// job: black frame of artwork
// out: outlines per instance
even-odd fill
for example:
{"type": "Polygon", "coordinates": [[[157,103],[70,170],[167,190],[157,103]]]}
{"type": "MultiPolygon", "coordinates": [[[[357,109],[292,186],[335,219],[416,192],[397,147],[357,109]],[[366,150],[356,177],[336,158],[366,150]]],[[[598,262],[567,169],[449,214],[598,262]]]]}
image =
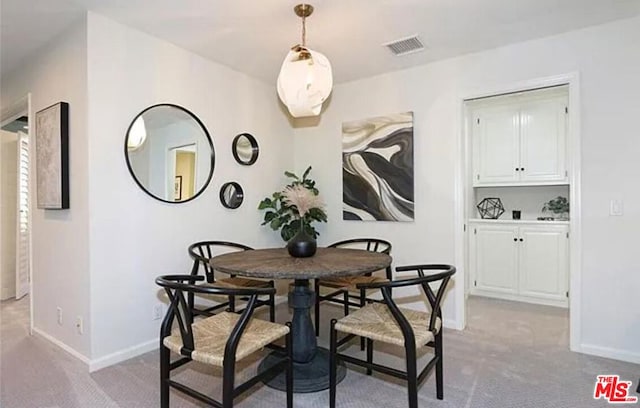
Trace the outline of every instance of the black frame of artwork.
{"type": "Polygon", "coordinates": [[[35,138],[36,156],[37,158],[39,146],[42,147],[42,139],[44,135],[38,125],[38,118],[43,115],[47,114],[49,110],[59,105],[60,109],[59,117],[55,118],[59,123],[59,133],[53,136],[54,140],[51,142],[58,143],[60,151],[60,163],[44,163],[40,160],[36,160],[36,178],[42,177],[45,170],[45,166],[59,166],[60,180],[60,200],[55,203],[50,203],[42,202],[42,192],[38,186],[36,197],[37,209],[48,209],[57,210],[70,208],[69,158],[69,104],[66,102],[58,102],[39,111],[35,115],[36,121],[35,138]]]}
{"type": "Polygon", "coordinates": [[[177,175],[176,177],[175,175],[174,186],[174,200],[179,202],[182,198],[182,177],[181,175],[177,175]]]}

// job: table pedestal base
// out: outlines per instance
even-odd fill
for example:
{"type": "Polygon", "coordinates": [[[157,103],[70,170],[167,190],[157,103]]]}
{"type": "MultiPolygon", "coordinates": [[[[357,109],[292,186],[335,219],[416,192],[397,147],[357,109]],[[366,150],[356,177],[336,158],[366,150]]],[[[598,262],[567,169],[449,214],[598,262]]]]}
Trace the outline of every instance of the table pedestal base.
{"type": "MultiPolygon", "coordinates": [[[[324,390],[329,388],[329,351],[324,348],[318,347],[314,357],[309,363],[293,363],[294,367],[294,393],[309,393],[324,390]]],[[[258,372],[263,372],[274,364],[282,360],[282,356],[281,352],[275,351],[262,360],[258,368],[258,372]]],[[[276,376],[266,381],[265,384],[270,387],[282,391],[286,391],[286,381],[285,372],[281,372],[276,376]]],[[[337,369],[337,383],[341,382],[344,378],[346,374],[346,369],[345,365],[342,361],[338,360],[337,369]]]]}

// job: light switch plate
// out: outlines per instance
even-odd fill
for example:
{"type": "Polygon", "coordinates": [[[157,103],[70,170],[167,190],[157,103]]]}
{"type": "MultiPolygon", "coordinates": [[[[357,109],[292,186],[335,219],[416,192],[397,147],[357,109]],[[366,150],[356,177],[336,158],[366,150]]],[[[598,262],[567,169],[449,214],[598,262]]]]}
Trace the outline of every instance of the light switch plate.
{"type": "Polygon", "coordinates": [[[611,200],[610,203],[610,216],[622,216],[624,212],[623,200],[611,200]]]}

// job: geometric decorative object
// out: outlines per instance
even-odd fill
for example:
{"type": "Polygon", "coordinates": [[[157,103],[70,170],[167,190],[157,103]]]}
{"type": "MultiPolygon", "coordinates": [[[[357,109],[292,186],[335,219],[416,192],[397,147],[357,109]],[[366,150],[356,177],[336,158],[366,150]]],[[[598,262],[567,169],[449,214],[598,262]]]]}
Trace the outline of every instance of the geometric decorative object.
{"type": "Polygon", "coordinates": [[[297,118],[301,117],[316,116],[320,114],[323,102],[327,99],[331,92],[333,83],[331,65],[328,59],[322,54],[306,47],[306,17],[310,16],[314,10],[313,6],[306,4],[300,4],[294,7],[296,15],[302,18],[302,43],[293,46],[284,59],[277,81],[277,91],[280,99],[287,107],[291,115],[297,118]]]}
{"type": "Polygon", "coordinates": [[[60,102],[36,113],[36,171],[37,193],[37,208],[44,209],[69,209],[69,159],[68,155],[69,109],[69,104],[65,102],[60,102]]]}
{"type": "Polygon", "coordinates": [[[343,123],[342,128],[343,137],[342,141],[343,205],[343,220],[352,220],[405,221],[409,222],[414,220],[414,182],[413,159],[413,112],[400,113],[343,123]]]}
{"type": "Polygon", "coordinates": [[[499,198],[486,198],[476,205],[482,219],[498,219],[505,211],[502,203],[499,198]]]}

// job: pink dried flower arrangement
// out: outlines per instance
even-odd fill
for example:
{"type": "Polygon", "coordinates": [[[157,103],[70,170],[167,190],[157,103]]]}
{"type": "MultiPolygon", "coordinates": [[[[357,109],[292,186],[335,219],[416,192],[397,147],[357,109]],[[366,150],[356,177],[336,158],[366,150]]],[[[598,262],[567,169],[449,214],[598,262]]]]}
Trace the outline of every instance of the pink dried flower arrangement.
{"type": "Polygon", "coordinates": [[[264,218],[262,225],[268,225],[275,231],[280,230],[280,234],[283,240],[288,242],[292,238],[303,228],[307,234],[317,239],[319,234],[311,223],[318,222],[327,222],[327,216],[324,210],[324,204],[319,197],[319,193],[314,180],[308,177],[311,170],[310,165],[300,177],[289,171],[283,172],[287,177],[294,180],[286,186],[284,191],[276,191],[269,197],[264,198],[259,204],[258,209],[265,211],[264,218]]]}
{"type": "Polygon", "coordinates": [[[298,217],[302,218],[311,210],[315,208],[320,209],[324,209],[324,203],[321,198],[312,191],[300,184],[288,186],[282,191],[283,200],[287,205],[295,207],[298,213],[298,217]]]}

